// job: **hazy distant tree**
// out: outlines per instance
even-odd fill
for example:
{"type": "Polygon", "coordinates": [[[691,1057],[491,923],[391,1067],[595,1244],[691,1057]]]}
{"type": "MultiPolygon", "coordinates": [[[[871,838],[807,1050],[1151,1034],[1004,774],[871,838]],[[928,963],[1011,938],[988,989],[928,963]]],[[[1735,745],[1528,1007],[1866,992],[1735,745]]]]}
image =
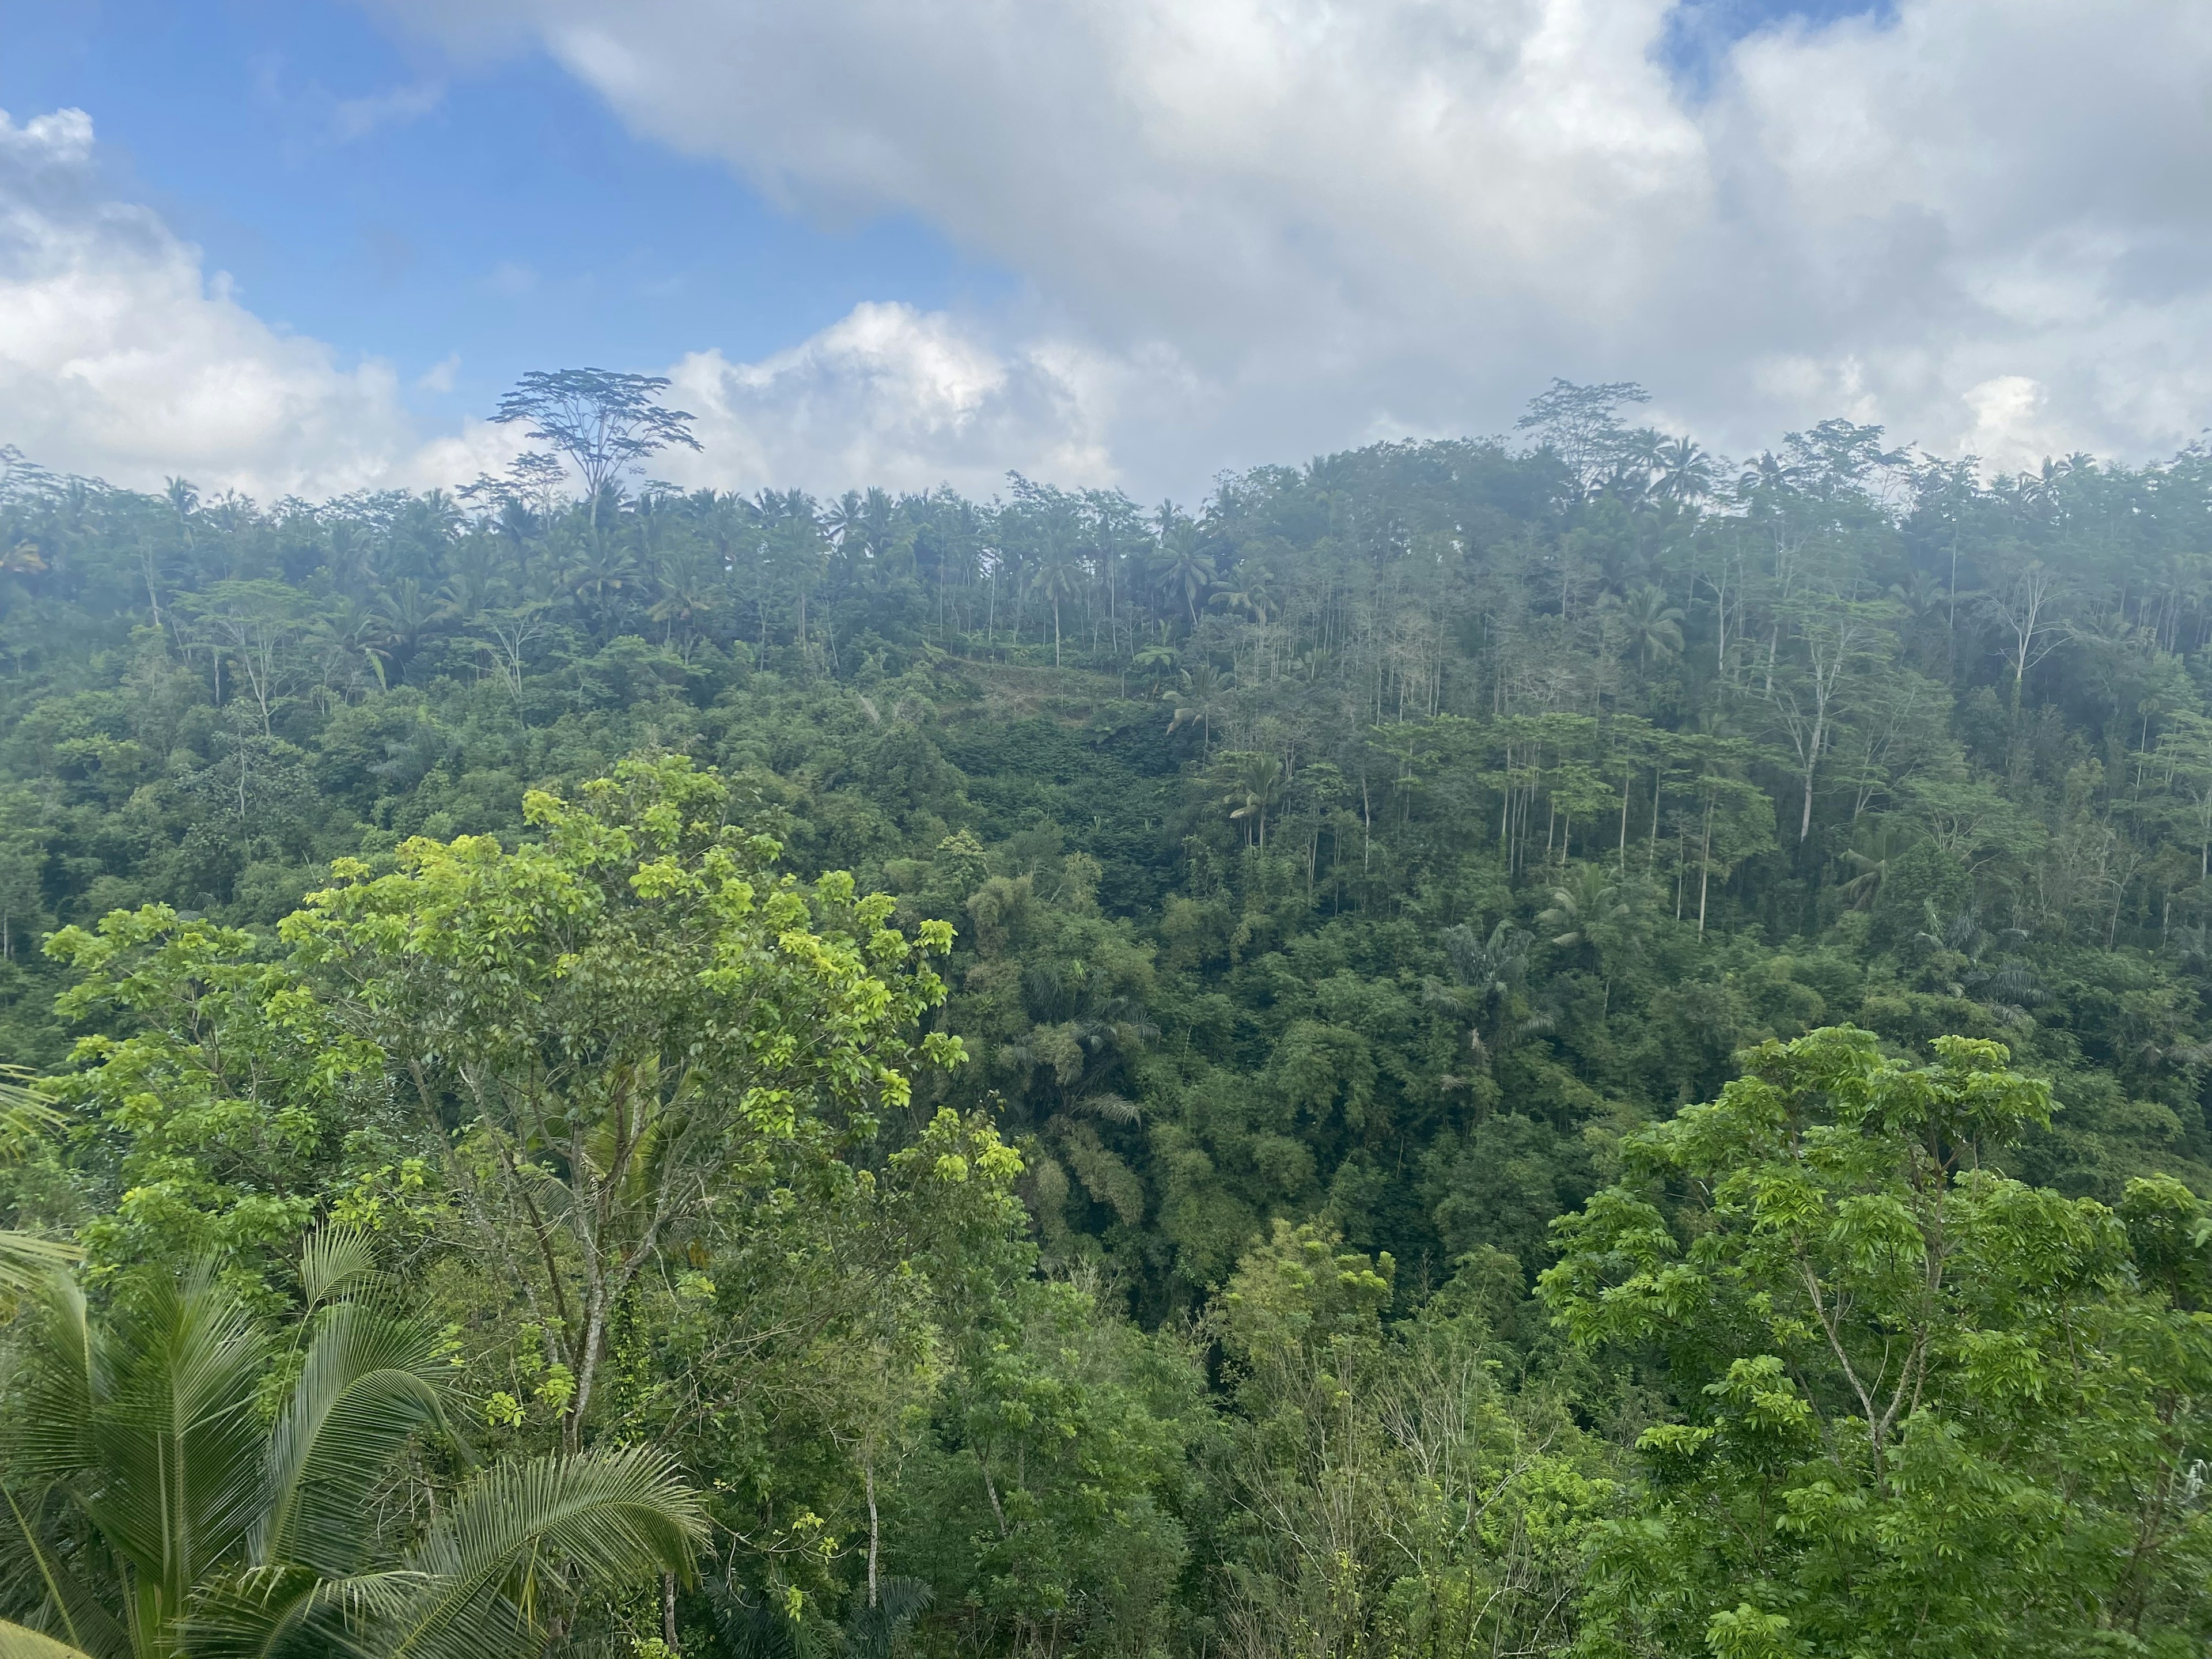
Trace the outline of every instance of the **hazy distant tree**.
{"type": "Polygon", "coordinates": [[[1650,394],[1633,381],[1584,386],[1556,378],[1548,390],[1531,401],[1527,412],[1516,422],[1516,429],[1534,432],[1540,445],[1549,447],[1575,477],[1578,486],[1586,491],[1616,459],[1625,434],[1615,411],[1621,404],[1648,403],[1650,394]]]}
{"type": "Polygon", "coordinates": [[[694,415],[662,407],[657,398],[671,382],[665,378],[591,368],[528,373],[500,400],[492,423],[526,422],[528,438],[550,444],[574,465],[580,475],[596,534],[599,498],[607,484],[650,455],[672,446],[701,449],[690,428],[694,415]]]}

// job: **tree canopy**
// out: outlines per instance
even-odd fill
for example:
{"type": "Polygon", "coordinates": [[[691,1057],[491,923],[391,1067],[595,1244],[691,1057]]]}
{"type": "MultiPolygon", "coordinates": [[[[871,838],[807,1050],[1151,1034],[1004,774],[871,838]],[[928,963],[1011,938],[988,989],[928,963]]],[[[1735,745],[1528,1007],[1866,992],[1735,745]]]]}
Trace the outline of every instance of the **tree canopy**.
{"type": "Polygon", "coordinates": [[[151,495],[8,462],[0,499],[0,1333],[10,1400],[0,1442],[0,1619],[88,1653],[385,1650],[450,1582],[453,1643],[550,1653],[1195,1655],[2196,1653],[2203,1648],[2212,1073],[2212,473],[2198,449],[2138,467],[2077,457],[1998,478],[1838,419],[1738,462],[1644,421],[1639,386],[1553,385],[1509,441],[1407,441],[1227,475],[1191,505],[1011,477],[1000,494],[682,490],[636,471],[690,433],[656,380],[577,370],[517,387],[532,455],[465,490],[259,503],[175,482],[151,495]],[[288,1510],[311,1418],[344,1464],[288,1510]],[[192,1389],[208,1433],[161,1427],[192,1389]],[[555,1509],[577,1523],[499,1554],[555,1509]]]}

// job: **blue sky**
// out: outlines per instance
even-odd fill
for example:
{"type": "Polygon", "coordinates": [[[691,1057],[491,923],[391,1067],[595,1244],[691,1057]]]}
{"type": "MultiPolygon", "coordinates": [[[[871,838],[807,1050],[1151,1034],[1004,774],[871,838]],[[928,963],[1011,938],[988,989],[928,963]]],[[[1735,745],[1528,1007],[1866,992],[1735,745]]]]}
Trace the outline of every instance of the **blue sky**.
{"type": "Polygon", "coordinates": [[[524,369],[586,362],[678,374],[677,394],[711,416],[695,483],[990,486],[1006,469],[1192,496],[1219,470],[1394,436],[1501,430],[1552,375],[1645,380],[1659,422],[1738,453],[1838,413],[1943,452],[2025,465],[2051,448],[2159,453],[2202,428],[2212,392],[2212,212],[2203,201],[2212,14],[2159,0],[1122,0],[1106,7],[1057,0],[0,0],[0,443],[133,483],[180,468],[264,492],[451,481],[499,458],[477,418],[524,369]]]}
{"type": "Polygon", "coordinates": [[[356,355],[390,359],[426,414],[485,410],[521,371],[573,362],[655,368],[702,344],[753,358],[814,333],[864,300],[897,296],[929,308],[988,297],[1006,281],[908,216],[883,213],[836,227],[772,207],[726,168],[632,137],[596,94],[534,51],[463,69],[434,47],[405,40],[358,7],[317,1],[0,0],[0,107],[22,117],[73,105],[94,116],[105,170],[118,194],[149,204],[237,283],[241,300],[266,319],[356,355]],[[417,382],[457,356],[452,390],[442,394],[417,382]]]}

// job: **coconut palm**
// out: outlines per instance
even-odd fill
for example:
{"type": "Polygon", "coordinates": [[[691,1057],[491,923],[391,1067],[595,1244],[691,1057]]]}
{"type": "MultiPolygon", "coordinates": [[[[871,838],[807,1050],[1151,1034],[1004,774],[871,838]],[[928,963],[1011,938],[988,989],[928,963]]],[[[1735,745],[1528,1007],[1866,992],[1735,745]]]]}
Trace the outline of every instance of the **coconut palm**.
{"type": "Polygon", "coordinates": [[[1604,976],[1606,1005],[1609,1009],[1610,981],[1619,967],[1636,958],[1644,944],[1649,927],[1640,903],[1646,892],[1642,883],[1633,878],[1618,878],[1597,865],[1577,866],[1565,884],[1552,890],[1551,904],[1538,915],[1539,926],[1552,932],[1549,941],[1556,947],[1585,951],[1604,976]]]}
{"type": "MultiPolygon", "coordinates": [[[[0,1068],[0,1165],[19,1162],[40,1140],[63,1124],[61,1115],[18,1080],[29,1075],[15,1067],[0,1068]]],[[[21,1231],[0,1229],[0,1294],[18,1295],[41,1283],[46,1275],[64,1267],[76,1254],[69,1247],[21,1231]]]]}
{"type": "Polygon", "coordinates": [[[445,618],[444,608],[411,576],[397,580],[389,590],[378,594],[376,604],[384,623],[380,641],[375,647],[385,659],[402,666],[414,655],[430,632],[445,618]]]}
{"type": "Polygon", "coordinates": [[[1577,866],[1568,884],[1553,889],[1550,905],[1538,915],[1539,926],[1553,931],[1549,940],[1555,947],[1568,948],[1595,945],[1594,935],[1608,921],[1627,912],[1617,884],[1599,866],[1577,866]]]}
{"type": "Polygon", "coordinates": [[[1138,649],[1132,659],[1132,666],[1150,676],[1154,696],[1160,694],[1165,677],[1174,669],[1179,656],[1173,647],[1164,643],[1154,643],[1138,649]]]}
{"type": "Polygon", "coordinates": [[[1486,937],[1466,923],[1445,929],[1441,939],[1457,987],[1434,986],[1437,1000],[1461,1009],[1468,1018],[1469,1050],[1486,1066],[1522,1039],[1550,1030],[1553,1022],[1547,1011],[1529,1009],[1522,996],[1527,988],[1533,936],[1501,919],[1486,937]],[[1486,1042],[1483,1027],[1491,1027],[1486,1042]]]}
{"type": "Polygon", "coordinates": [[[352,671],[345,676],[349,680],[357,677],[359,667],[365,665],[374,673],[380,686],[385,683],[384,659],[380,648],[387,634],[384,617],[377,608],[358,599],[346,598],[338,602],[316,622],[313,635],[322,656],[322,682],[327,689],[340,678],[341,671],[352,671]]]}
{"type": "Polygon", "coordinates": [[[1064,601],[1073,601],[1083,592],[1086,573],[1076,552],[1055,536],[1049,540],[1035,565],[1030,580],[1031,589],[1050,606],[1053,620],[1054,666],[1061,665],[1061,607],[1064,601]]]}
{"type": "Polygon", "coordinates": [[[669,562],[659,572],[657,582],[658,595],[648,613],[653,620],[665,624],[665,641],[673,643],[680,635],[687,643],[696,630],[722,603],[724,595],[719,573],[701,558],[687,557],[669,562]]]}
{"type": "Polygon", "coordinates": [[[1663,590],[1653,585],[1644,585],[1630,589],[1621,602],[1618,614],[1629,642],[1637,649],[1640,659],[1648,665],[1655,652],[1662,660],[1670,659],[1680,652],[1685,640],[1680,625],[1685,613],[1669,602],[1663,590]]]}
{"type": "MultiPolygon", "coordinates": [[[[476,1471],[404,1547],[379,1501],[416,1437],[446,1435],[453,1367],[433,1332],[379,1295],[362,1239],[339,1232],[310,1243],[301,1266],[308,1310],[289,1354],[206,1264],[130,1281],[102,1316],[66,1274],[48,1279],[20,1352],[14,1410],[4,1435],[6,1495],[37,1599],[15,1610],[66,1652],[101,1659],[406,1654],[428,1659],[488,1659],[536,1652],[576,1601],[688,1568],[705,1528],[702,1509],[658,1451],[634,1449],[497,1462],[476,1471]],[[271,1375],[293,1375],[270,1419],[263,1411],[271,1375]]],[[[40,1650],[23,1626],[0,1626],[0,1652],[40,1650]]]]}
{"type": "Polygon", "coordinates": [[[626,549],[609,544],[596,544],[579,551],[566,574],[566,581],[580,604],[611,626],[611,620],[623,589],[636,583],[642,573],[635,556],[626,549]]]}
{"type": "Polygon", "coordinates": [[[1180,690],[1168,694],[1176,704],[1169,729],[1170,733],[1188,724],[1200,724],[1202,748],[1210,746],[1210,721],[1225,709],[1227,689],[1231,678],[1201,660],[1182,672],[1180,690]]]}
{"type": "Polygon", "coordinates": [[[1656,492],[1667,499],[1687,502],[1711,495],[1715,481],[1715,466],[1712,458],[1691,439],[1680,436],[1660,446],[1656,457],[1659,479],[1656,492]]]}
{"type": "Polygon", "coordinates": [[[1239,566],[1234,579],[1237,585],[1215,592],[1207,603],[1219,605],[1230,613],[1244,612],[1256,623],[1263,624],[1278,608],[1269,573],[1263,568],[1249,564],[1239,566]]]}
{"type": "Polygon", "coordinates": [[[1924,954],[1921,971],[1933,987],[1954,997],[1968,998],[1983,1003],[1999,1020],[2023,1027],[2032,1023],[2027,1009],[2044,1000],[2045,994],[2030,966],[2008,949],[2027,942],[2030,935],[2017,927],[1993,931],[1982,927],[1978,908],[1970,904],[1943,919],[1930,899],[1925,905],[1926,928],[1914,935],[1913,945],[1924,954]]]}
{"type": "Polygon", "coordinates": [[[1254,753],[1223,757],[1228,766],[1229,790],[1223,802],[1232,808],[1229,817],[1255,833],[1256,845],[1264,849],[1268,811],[1282,793],[1284,766],[1277,757],[1254,753]]]}
{"type": "Polygon", "coordinates": [[[1190,521],[1172,517],[1172,507],[1164,507],[1161,513],[1161,538],[1154,564],[1164,593],[1183,598],[1194,629],[1196,626],[1198,600],[1212,587],[1217,579],[1214,562],[1203,551],[1199,527],[1190,521]]]}
{"type": "Polygon", "coordinates": [[[1896,860],[1914,843],[1915,838],[1906,826],[1887,820],[1872,827],[1860,837],[1857,844],[1844,852],[1840,860],[1855,873],[1838,888],[1856,909],[1869,909],[1876,901],[1896,860]]]}

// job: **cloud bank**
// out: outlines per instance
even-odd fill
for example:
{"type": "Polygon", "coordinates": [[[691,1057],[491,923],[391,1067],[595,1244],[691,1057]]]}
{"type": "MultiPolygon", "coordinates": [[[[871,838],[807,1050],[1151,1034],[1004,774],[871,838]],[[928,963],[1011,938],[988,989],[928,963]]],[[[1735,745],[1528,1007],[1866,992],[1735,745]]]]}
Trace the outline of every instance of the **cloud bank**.
{"type": "Polygon", "coordinates": [[[83,112],[68,109],[16,124],[0,113],[0,435],[48,465],[145,485],[173,472],[264,494],[339,491],[382,482],[409,436],[390,370],[376,362],[343,370],[325,346],[275,331],[236,301],[222,277],[206,277],[197,250],[176,239],[150,211],[102,198],[93,160],[93,123],[83,112]]]}
{"type": "MultiPolygon", "coordinates": [[[[2212,91],[2212,9],[2156,0],[1900,0],[1889,21],[1779,25],[1720,47],[1694,78],[1668,69],[1662,47],[1684,19],[1660,0],[382,0],[380,14],[465,66],[485,52],[548,52],[647,137],[728,166],[799,213],[909,213],[1018,278],[1018,297],[988,313],[919,313],[891,294],[761,363],[730,363],[708,343],[667,370],[702,420],[698,482],[985,483],[1007,468],[1191,495],[1215,470],[1404,434],[1498,430],[1549,377],[1643,379],[1662,419],[1740,454],[1829,414],[1886,423],[1896,437],[2013,468],[2077,447],[2142,459],[2193,439],[2212,408],[2212,198],[2201,189],[2212,91]]],[[[70,448],[41,451],[57,465],[103,453],[171,471],[231,455],[269,480],[420,476],[483,438],[425,452],[406,429],[387,374],[262,327],[142,211],[72,198],[64,179],[90,132],[73,114],[7,130],[0,156],[0,392],[70,448]],[[59,321],[52,338],[21,324],[36,302],[59,321]]]]}

